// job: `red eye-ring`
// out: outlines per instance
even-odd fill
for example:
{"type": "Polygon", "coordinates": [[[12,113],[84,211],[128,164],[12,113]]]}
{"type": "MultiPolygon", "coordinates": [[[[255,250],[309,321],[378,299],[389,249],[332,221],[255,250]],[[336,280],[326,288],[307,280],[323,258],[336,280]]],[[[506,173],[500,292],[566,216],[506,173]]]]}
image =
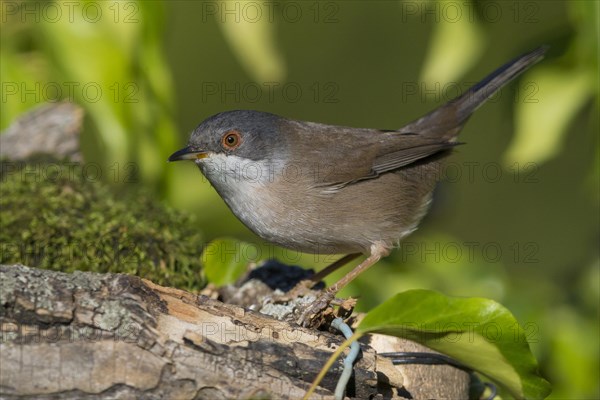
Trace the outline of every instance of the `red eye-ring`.
{"type": "Polygon", "coordinates": [[[223,135],[221,141],[223,147],[227,150],[233,150],[237,148],[241,143],[241,134],[236,130],[230,130],[223,135]]]}

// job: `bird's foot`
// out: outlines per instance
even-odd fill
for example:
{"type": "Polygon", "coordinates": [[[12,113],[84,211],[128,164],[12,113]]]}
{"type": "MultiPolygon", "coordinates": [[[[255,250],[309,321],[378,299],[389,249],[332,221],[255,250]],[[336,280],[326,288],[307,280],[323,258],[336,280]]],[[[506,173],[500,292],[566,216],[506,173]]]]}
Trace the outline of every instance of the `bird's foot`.
{"type": "Polygon", "coordinates": [[[316,282],[312,280],[302,280],[286,293],[272,296],[268,299],[268,303],[277,304],[294,304],[294,314],[301,316],[295,321],[300,325],[304,327],[315,328],[328,324],[335,318],[339,317],[346,318],[350,316],[356,304],[356,299],[352,298],[344,299],[339,299],[335,298],[336,291],[331,288],[323,290],[314,290],[315,285],[322,285],[322,282],[316,282]]]}
{"type": "Polygon", "coordinates": [[[351,298],[342,300],[334,298],[336,293],[326,288],[315,301],[311,303],[302,311],[297,323],[304,327],[316,328],[338,317],[344,318],[350,316],[356,303],[356,299],[351,298]],[[338,306],[337,311],[333,309],[333,305],[338,306]]]}
{"type": "Polygon", "coordinates": [[[329,305],[335,297],[335,294],[328,290],[325,290],[315,301],[308,305],[306,309],[302,310],[300,317],[297,322],[300,326],[307,327],[315,327],[320,325],[324,316],[325,312],[329,307],[329,305]]]}

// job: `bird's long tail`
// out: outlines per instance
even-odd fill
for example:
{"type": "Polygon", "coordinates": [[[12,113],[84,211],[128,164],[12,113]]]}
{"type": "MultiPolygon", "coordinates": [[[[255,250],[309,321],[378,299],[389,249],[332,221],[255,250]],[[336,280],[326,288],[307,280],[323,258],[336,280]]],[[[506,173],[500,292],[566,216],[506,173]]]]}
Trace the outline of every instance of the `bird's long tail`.
{"type": "Polygon", "coordinates": [[[473,112],[484,103],[501,88],[533,65],[541,60],[548,49],[548,46],[541,46],[534,50],[522,55],[500,67],[481,81],[473,86],[463,94],[415,121],[402,128],[399,132],[406,133],[414,133],[449,140],[455,137],[473,112]]]}

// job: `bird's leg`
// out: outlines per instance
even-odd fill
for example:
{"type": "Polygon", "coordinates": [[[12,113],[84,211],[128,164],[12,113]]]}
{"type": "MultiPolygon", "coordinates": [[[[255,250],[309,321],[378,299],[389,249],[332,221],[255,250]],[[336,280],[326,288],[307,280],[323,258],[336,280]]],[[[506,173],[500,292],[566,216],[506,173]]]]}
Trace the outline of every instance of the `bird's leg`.
{"type": "Polygon", "coordinates": [[[345,256],[334,262],[322,270],[308,278],[299,282],[291,289],[282,296],[277,297],[276,302],[288,301],[292,299],[306,295],[314,286],[331,273],[360,256],[360,253],[353,253],[345,256]]]}
{"type": "Polygon", "coordinates": [[[334,298],[338,291],[343,288],[359,275],[381,259],[389,254],[390,249],[382,243],[376,243],[371,246],[370,255],[362,262],[340,280],[325,290],[307,309],[303,311],[298,321],[298,324],[304,326],[308,326],[314,318],[318,314],[325,309],[334,298]]]}
{"type": "Polygon", "coordinates": [[[348,263],[359,257],[362,253],[353,253],[349,254],[334,262],[322,270],[310,277],[310,280],[314,282],[315,284],[319,282],[329,275],[348,263]]]}

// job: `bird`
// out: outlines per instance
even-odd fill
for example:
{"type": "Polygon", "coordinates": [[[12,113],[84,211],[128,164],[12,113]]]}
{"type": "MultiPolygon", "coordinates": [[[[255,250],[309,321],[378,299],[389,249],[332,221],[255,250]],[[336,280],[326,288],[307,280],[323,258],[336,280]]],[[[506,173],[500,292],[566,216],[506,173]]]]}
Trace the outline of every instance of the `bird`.
{"type": "Polygon", "coordinates": [[[168,161],[192,160],[231,210],[251,231],[268,242],[297,251],[319,254],[345,254],[344,258],[333,264],[335,268],[361,255],[367,256],[358,266],[324,291],[302,314],[298,322],[306,326],[335,298],[335,294],[359,275],[387,255],[415,230],[429,208],[444,160],[459,143],[456,138],[470,116],[497,91],[543,58],[548,46],[541,46],[506,63],[456,98],[397,130],[357,128],[296,120],[266,112],[251,110],[234,110],[222,112],[207,118],[193,130],[186,147],[172,154],[168,161]]]}

